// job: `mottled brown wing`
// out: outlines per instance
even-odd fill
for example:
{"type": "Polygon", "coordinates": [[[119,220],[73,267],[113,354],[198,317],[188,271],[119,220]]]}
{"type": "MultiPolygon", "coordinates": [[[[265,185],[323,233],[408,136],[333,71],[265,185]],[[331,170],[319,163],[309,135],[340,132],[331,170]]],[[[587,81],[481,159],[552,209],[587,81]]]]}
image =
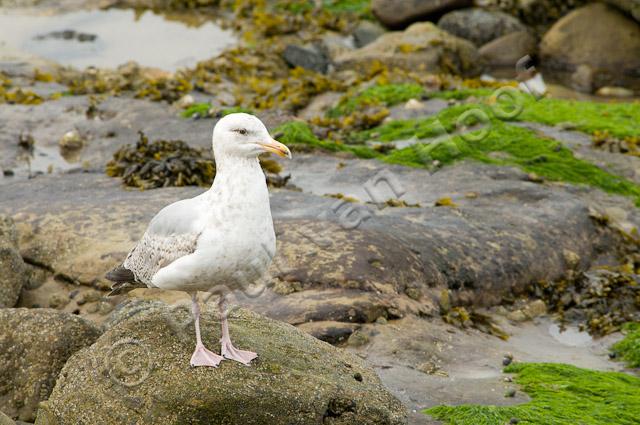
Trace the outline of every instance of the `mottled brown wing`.
{"type": "Polygon", "coordinates": [[[193,253],[197,246],[199,234],[191,233],[166,236],[162,235],[150,234],[148,231],[129,254],[123,264],[124,268],[131,271],[134,276],[136,282],[142,283],[149,287],[152,286],[152,280],[153,276],[156,272],[179,258],[193,253]]]}

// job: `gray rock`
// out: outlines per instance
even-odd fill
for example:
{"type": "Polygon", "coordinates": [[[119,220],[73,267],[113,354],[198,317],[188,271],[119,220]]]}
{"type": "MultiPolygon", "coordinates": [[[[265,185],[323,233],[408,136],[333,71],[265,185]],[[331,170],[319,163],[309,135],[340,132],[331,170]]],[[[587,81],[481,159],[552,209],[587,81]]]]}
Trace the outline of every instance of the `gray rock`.
{"type": "Polygon", "coordinates": [[[514,32],[527,30],[526,27],[516,18],[506,13],[497,11],[490,11],[478,8],[470,8],[468,9],[458,10],[447,13],[438,21],[438,26],[448,32],[454,35],[468,40],[472,42],[477,46],[481,46],[497,38],[514,32]]]}
{"type": "MultiPolygon", "coordinates": [[[[142,312],[105,332],[90,348],[79,352],[67,362],[51,396],[40,408],[36,423],[49,425],[79,423],[119,424],[123,423],[204,424],[220,423],[250,425],[255,424],[388,424],[406,424],[406,409],[382,386],[378,377],[360,358],[316,339],[290,326],[241,309],[233,311],[230,316],[230,331],[237,345],[258,352],[259,356],[249,367],[227,360],[217,368],[190,368],[189,361],[194,345],[192,330],[175,329],[175,324],[189,321],[189,309],[168,309],[163,311],[153,310],[142,312]]],[[[201,320],[204,340],[214,351],[220,335],[215,312],[205,310],[201,320]]]]}
{"type": "Polygon", "coordinates": [[[291,44],[286,46],[283,55],[284,60],[290,65],[294,67],[300,67],[320,73],[326,73],[329,65],[329,61],[326,55],[318,49],[314,47],[305,47],[291,44]]]}
{"type": "Polygon", "coordinates": [[[93,343],[99,335],[99,329],[90,322],[77,316],[48,309],[19,309],[1,309],[0,312],[0,402],[0,409],[11,417],[25,421],[34,421],[39,402],[47,399],[53,388],[59,373],[69,357],[77,351],[93,343]]]}
{"type": "MultiPolygon", "coordinates": [[[[586,266],[595,257],[601,238],[599,230],[589,217],[587,205],[574,192],[579,189],[539,185],[527,181],[526,174],[516,169],[465,163],[445,168],[433,174],[428,170],[389,165],[372,160],[351,160],[327,156],[298,154],[293,161],[283,164],[293,183],[305,192],[275,190],[271,202],[280,246],[270,276],[301,286],[288,295],[279,296],[278,301],[260,297],[248,304],[261,306],[256,309],[293,324],[314,320],[369,322],[398,308],[403,312],[428,312],[434,309],[428,298],[417,301],[404,294],[407,288],[447,287],[477,294],[473,301],[483,305],[492,305],[507,293],[523,291],[531,281],[561,279],[566,271],[561,249],[570,249],[578,254],[586,266]],[[399,182],[402,192],[394,194],[383,180],[374,192],[381,202],[391,198],[398,198],[420,207],[379,209],[376,205],[363,203],[371,200],[366,184],[385,171],[399,182]],[[437,200],[451,195],[459,208],[432,208],[437,200]],[[341,193],[359,199],[361,203],[352,203],[321,195],[341,193]],[[329,297],[328,288],[334,288],[337,293],[329,297]]],[[[38,262],[79,282],[102,282],[104,273],[117,264],[140,236],[153,215],[168,203],[201,193],[199,188],[172,188],[142,192],[121,190],[118,180],[94,174],[49,177],[0,186],[0,212],[21,217],[21,245],[38,262]],[[46,229],[37,225],[44,214],[48,217],[46,229]],[[72,211],[68,207],[69,201],[77,205],[72,211]]]]}
{"type": "Polygon", "coordinates": [[[486,44],[480,48],[479,52],[481,56],[490,67],[508,67],[516,72],[516,65],[520,59],[528,55],[534,57],[537,52],[537,39],[528,31],[514,32],[498,38],[486,44]]]}
{"type": "Polygon", "coordinates": [[[432,18],[450,10],[471,6],[474,0],[372,0],[371,6],[373,13],[381,23],[390,28],[397,28],[405,26],[414,22],[432,18]]]}
{"type": "Polygon", "coordinates": [[[27,269],[18,250],[16,229],[13,220],[9,217],[0,214],[0,308],[14,307],[18,300],[22,289],[27,283],[29,279],[27,269]]]}
{"type": "Polygon", "coordinates": [[[572,12],[556,23],[543,38],[540,47],[541,64],[545,69],[571,75],[581,66],[589,66],[593,73],[592,77],[593,89],[605,86],[621,86],[640,90],[640,25],[613,8],[604,4],[594,3],[572,12]]]}
{"type": "Polygon", "coordinates": [[[474,45],[468,41],[451,35],[429,22],[413,24],[404,31],[397,31],[385,33],[373,42],[361,48],[343,54],[334,59],[334,64],[338,70],[349,69],[368,69],[375,63],[381,62],[391,68],[396,67],[415,72],[450,73],[469,76],[478,75],[482,69],[481,59],[474,45]]]}
{"type": "Polygon", "coordinates": [[[352,34],[354,38],[355,45],[359,48],[367,45],[374,41],[379,37],[387,31],[380,25],[368,20],[364,20],[359,22],[352,34]]]}

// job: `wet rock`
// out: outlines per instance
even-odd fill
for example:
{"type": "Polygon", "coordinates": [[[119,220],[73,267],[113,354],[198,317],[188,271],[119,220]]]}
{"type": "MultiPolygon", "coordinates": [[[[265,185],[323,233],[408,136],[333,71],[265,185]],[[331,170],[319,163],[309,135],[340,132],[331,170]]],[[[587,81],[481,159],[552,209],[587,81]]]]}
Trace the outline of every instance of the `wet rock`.
{"type": "Polygon", "coordinates": [[[357,330],[360,326],[352,323],[325,321],[318,322],[310,322],[299,325],[298,328],[320,340],[327,342],[333,345],[341,343],[347,340],[352,333],[357,330]]]}
{"type": "Polygon", "coordinates": [[[34,38],[37,40],[56,39],[71,40],[75,40],[79,42],[91,42],[96,41],[97,35],[93,34],[79,32],[69,29],[59,31],[55,31],[45,34],[39,35],[34,38]]]}
{"type": "MultiPolygon", "coordinates": [[[[276,301],[266,299],[264,309],[277,314],[280,310],[274,306],[288,306],[282,320],[297,324],[313,320],[352,321],[358,323],[373,321],[395,306],[401,313],[432,314],[438,309],[428,296],[415,301],[406,295],[406,288],[466,291],[475,295],[469,301],[481,305],[495,305],[507,294],[522,294],[533,281],[562,279],[568,271],[562,250],[569,249],[579,255],[585,268],[603,246],[614,247],[590,217],[587,205],[577,195],[558,186],[543,186],[525,181],[526,174],[518,170],[471,163],[460,163],[432,174],[428,170],[384,164],[374,161],[339,158],[321,155],[300,155],[286,166],[294,185],[305,191],[274,190],[271,203],[280,245],[270,275],[290,284],[299,283],[298,289],[276,301]],[[456,197],[457,208],[433,208],[434,201],[455,193],[464,194],[470,192],[477,194],[474,198],[456,197]],[[375,203],[354,204],[321,195],[339,192],[371,202],[372,193],[379,200],[375,203]],[[409,204],[423,207],[383,208],[387,199],[400,198],[409,204]],[[394,193],[384,181],[398,181],[401,192],[394,193]],[[357,320],[348,320],[349,310],[361,302],[363,307],[355,308],[357,320]],[[372,192],[366,190],[377,177],[383,180],[372,192]],[[330,288],[337,293],[329,298],[330,288]]],[[[19,219],[22,254],[34,262],[45,265],[59,274],[86,285],[100,285],[105,272],[117,265],[138,239],[155,213],[169,203],[200,194],[203,188],[170,188],[148,191],[124,191],[117,180],[96,174],[54,176],[0,186],[0,213],[8,213],[19,219]]]]}
{"type": "Polygon", "coordinates": [[[14,307],[18,300],[22,289],[28,282],[29,277],[27,272],[27,268],[18,250],[18,237],[14,222],[10,217],[0,214],[0,308],[14,307]]]}
{"type": "Polygon", "coordinates": [[[413,24],[404,31],[397,31],[385,33],[373,42],[361,48],[340,55],[333,61],[338,70],[355,68],[360,69],[369,69],[374,63],[382,62],[391,67],[396,67],[412,71],[443,72],[464,75],[477,75],[481,72],[482,66],[480,57],[474,45],[470,42],[451,35],[429,22],[413,24]]]}
{"type": "Polygon", "coordinates": [[[640,25],[613,8],[603,4],[595,3],[573,11],[555,24],[543,38],[540,47],[541,64],[548,70],[570,75],[574,73],[582,66],[590,67],[593,90],[607,85],[640,88],[640,25]]]}
{"type": "Polygon", "coordinates": [[[59,144],[60,150],[63,156],[67,153],[72,153],[81,149],[82,149],[85,144],[85,141],[78,131],[74,129],[65,133],[59,140],[59,144]]]}
{"type": "Polygon", "coordinates": [[[424,285],[420,259],[409,247],[385,232],[344,228],[338,224],[319,221],[290,220],[285,223],[279,224],[276,230],[279,243],[279,261],[286,266],[276,272],[275,277],[290,281],[301,282],[305,288],[324,286],[339,287],[391,294],[403,293],[410,284],[424,285]]]}
{"type": "Polygon", "coordinates": [[[48,309],[19,309],[0,309],[0,383],[0,409],[12,417],[25,421],[34,421],[39,401],[47,399],[52,390],[60,371],[69,357],[77,351],[93,343],[99,335],[99,330],[95,325],[77,316],[48,309]]]}
{"type": "MultiPolygon", "coordinates": [[[[357,356],[335,348],[292,327],[241,309],[233,311],[230,316],[230,331],[237,345],[257,351],[260,356],[248,367],[226,360],[217,368],[193,368],[188,365],[194,344],[191,327],[176,329],[175,324],[189,321],[189,309],[165,309],[161,311],[143,311],[106,331],[89,349],[79,352],[68,361],[50,398],[39,410],[36,424],[91,423],[112,424],[136,422],[172,424],[190,423],[195,424],[227,423],[232,424],[316,424],[329,416],[334,424],[403,424],[407,422],[404,407],[384,389],[374,371],[368,368],[357,356]]],[[[215,312],[205,310],[201,320],[205,341],[217,341],[220,336],[215,312]]]]}
{"type": "Polygon", "coordinates": [[[355,44],[357,48],[363,47],[369,44],[385,33],[386,31],[383,27],[371,21],[365,20],[359,22],[352,34],[353,35],[355,44]]]}
{"type": "Polygon", "coordinates": [[[497,38],[482,46],[479,50],[480,55],[484,59],[488,66],[498,68],[502,67],[506,68],[510,68],[515,71],[516,65],[520,59],[528,55],[535,56],[537,52],[537,41],[533,35],[527,31],[519,31],[497,38]]]}
{"type": "Polygon", "coordinates": [[[371,4],[372,12],[385,26],[393,28],[402,27],[414,22],[424,20],[440,15],[445,12],[459,8],[471,6],[473,4],[473,0],[373,0],[371,4]]]}
{"type": "Polygon", "coordinates": [[[438,21],[438,26],[444,30],[458,37],[466,39],[472,42],[477,46],[481,46],[495,39],[514,32],[525,31],[526,27],[516,18],[506,13],[497,11],[492,11],[476,8],[470,8],[468,9],[458,10],[447,13],[438,21]]]}
{"type": "Polygon", "coordinates": [[[319,49],[314,46],[305,46],[291,45],[292,44],[286,46],[282,56],[288,64],[293,67],[300,67],[320,73],[326,73],[328,70],[329,62],[327,56],[319,49]]]}

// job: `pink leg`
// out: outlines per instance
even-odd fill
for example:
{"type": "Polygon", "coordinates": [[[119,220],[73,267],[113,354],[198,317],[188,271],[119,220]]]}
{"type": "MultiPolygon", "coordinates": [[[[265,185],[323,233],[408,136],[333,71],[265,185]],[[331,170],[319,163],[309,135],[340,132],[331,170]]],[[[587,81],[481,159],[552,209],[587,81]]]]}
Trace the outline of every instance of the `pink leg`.
{"type": "Polygon", "coordinates": [[[199,318],[200,316],[200,310],[197,299],[197,292],[192,292],[192,308],[195,324],[196,337],[197,341],[195,350],[190,361],[191,366],[204,366],[217,367],[223,358],[207,349],[204,346],[201,339],[199,318]]]}
{"type": "Polygon", "coordinates": [[[222,356],[227,359],[235,360],[248,366],[250,362],[257,357],[257,354],[253,352],[236,349],[233,345],[231,341],[228,328],[227,317],[224,304],[224,296],[221,296],[219,304],[220,312],[220,316],[222,324],[221,352],[222,356]]]}

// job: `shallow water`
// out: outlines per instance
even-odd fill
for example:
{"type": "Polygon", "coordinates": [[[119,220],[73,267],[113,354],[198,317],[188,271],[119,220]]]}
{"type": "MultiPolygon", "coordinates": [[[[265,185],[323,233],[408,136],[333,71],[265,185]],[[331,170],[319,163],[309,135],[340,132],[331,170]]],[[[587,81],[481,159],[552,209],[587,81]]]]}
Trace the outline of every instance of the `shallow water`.
{"type": "Polygon", "coordinates": [[[565,346],[574,347],[586,347],[593,343],[593,339],[588,332],[580,331],[577,327],[572,326],[568,326],[564,329],[561,329],[559,325],[554,323],[549,326],[549,334],[557,341],[565,346]]]}
{"type": "Polygon", "coordinates": [[[82,68],[89,66],[114,68],[133,59],[141,65],[173,71],[183,67],[193,66],[196,62],[216,55],[235,43],[236,39],[232,32],[221,28],[212,22],[188,23],[174,16],[167,18],[149,11],[136,13],[132,10],[115,9],[83,11],[45,16],[0,9],[0,47],[4,45],[55,61],[61,64],[82,68]]]}

